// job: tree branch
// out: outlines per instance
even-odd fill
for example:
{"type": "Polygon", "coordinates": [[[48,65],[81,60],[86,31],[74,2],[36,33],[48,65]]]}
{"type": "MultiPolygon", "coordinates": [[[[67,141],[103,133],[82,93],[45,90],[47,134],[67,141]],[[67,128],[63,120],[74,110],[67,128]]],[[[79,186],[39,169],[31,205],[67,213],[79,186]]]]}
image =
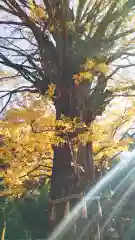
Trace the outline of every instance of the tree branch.
{"type": "Polygon", "coordinates": [[[114,41],[115,41],[126,36],[131,34],[135,32],[135,29],[133,28],[124,32],[122,32],[106,40],[105,38],[105,42],[114,41]]]}
{"type": "Polygon", "coordinates": [[[19,87],[10,91],[6,90],[8,91],[3,91],[1,90],[0,92],[6,92],[4,95],[0,96],[0,100],[1,99],[5,97],[8,97],[8,99],[6,103],[2,108],[0,111],[1,114],[3,111],[4,111],[11,99],[13,94],[17,93],[26,92],[37,93],[38,91],[33,87],[35,86],[29,86],[31,87],[27,86],[26,87],[24,86],[20,87],[19,87]]]}
{"type": "Polygon", "coordinates": [[[26,26],[21,22],[19,22],[15,21],[17,22],[13,21],[0,21],[0,24],[15,25],[20,26],[26,26]]]}
{"type": "Polygon", "coordinates": [[[10,101],[12,97],[12,94],[10,94],[6,103],[2,108],[0,111],[0,114],[5,110],[10,101]]]}
{"type": "MultiPolygon", "coordinates": [[[[43,166],[46,167],[50,169],[53,169],[51,167],[46,165],[41,165],[39,164],[37,165],[32,169],[22,176],[20,178],[26,177],[27,176],[33,172],[37,170],[41,167],[43,166]]],[[[50,158],[46,158],[46,160],[50,160],[50,158]]]]}

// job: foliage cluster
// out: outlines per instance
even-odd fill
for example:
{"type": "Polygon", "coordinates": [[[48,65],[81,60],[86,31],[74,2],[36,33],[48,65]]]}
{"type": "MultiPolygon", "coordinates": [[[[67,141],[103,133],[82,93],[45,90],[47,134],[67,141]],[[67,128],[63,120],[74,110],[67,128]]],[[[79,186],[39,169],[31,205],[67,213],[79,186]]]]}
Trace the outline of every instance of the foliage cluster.
{"type": "Polygon", "coordinates": [[[111,159],[118,153],[128,148],[128,144],[132,142],[132,138],[128,137],[122,137],[116,138],[118,130],[125,126],[125,131],[129,130],[132,125],[134,113],[134,102],[130,100],[130,107],[120,112],[116,110],[115,103],[112,108],[104,112],[105,120],[103,117],[95,120],[92,125],[87,126],[76,118],[69,118],[62,115],[60,120],[55,120],[55,112],[51,111],[54,104],[45,98],[29,94],[30,95],[25,95],[24,100],[22,105],[16,108],[12,108],[5,113],[4,119],[0,121],[0,139],[1,143],[0,150],[0,176],[5,186],[4,191],[1,191],[1,195],[10,195],[19,197],[26,192],[27,189],[31,190],[36,188],[43,184],[45,180],[50,179],[52,169],[53,149],[54,146],[58,146],[67,143],[69,144],[73,152],[78,150],[79,144],[84,145],[84,147],[88,140],[93,142],[94,159],[94,165],[100,170],[103,166],[107,169],[109,169],[111,165],[111,159]],[[75,133],[77,134],[74,137],[70,138],[70,136],[75,133]]]}

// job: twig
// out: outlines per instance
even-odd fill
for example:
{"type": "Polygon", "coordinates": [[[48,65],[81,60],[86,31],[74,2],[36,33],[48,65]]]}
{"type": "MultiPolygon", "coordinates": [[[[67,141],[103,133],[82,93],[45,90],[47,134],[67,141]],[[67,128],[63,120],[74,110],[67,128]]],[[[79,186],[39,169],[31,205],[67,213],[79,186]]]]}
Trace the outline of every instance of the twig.
{"type": "Polygon", "coordinates": [[[4,105],[0,111],[0,115],[2,113],[7,106],[10,101],[12,97],[12,94],[10,94],[8,99],[5,105],[4,105]]]}
{"type": "Polygon", "coordinates": [[[0,111],[1,114],[3,111],[4,111],[11,99],[13,94],[23,92],[30,92],[35,93],[38,91],[33,87],[35,86],[29,86],[31,87],[27,86],[21,86],[23,87],[19,87],[10,91],[8,89],[7,91],[5,90],[0,91],[1,92],[6,92],[4,95],[0,96],[0,100],[1,99],[8,96],[9,95],[8,99],[6,103],[2,108],[0,111]]]}
{"type": "MultiPolygon", "coordinates": [[[[40,164],[36,166],[32,169],[22,176],[20,178],[26,177],[27,176],[33,172],[37,170],[42,166],[43,166],[43,165],[40,165],[40,164]]],[[[45,167],[50,168],[52,167],[45,165],[44,166],[45,167]]],[[[51,158],[46,158],[49,160],[51,158]]]]}

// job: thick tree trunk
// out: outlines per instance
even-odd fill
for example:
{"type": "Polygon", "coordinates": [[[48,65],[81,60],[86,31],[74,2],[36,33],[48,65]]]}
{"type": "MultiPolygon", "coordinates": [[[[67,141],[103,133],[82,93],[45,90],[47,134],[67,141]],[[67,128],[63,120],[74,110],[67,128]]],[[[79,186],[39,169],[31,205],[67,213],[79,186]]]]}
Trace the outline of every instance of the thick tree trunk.
{"type": "MultiPolygon", "coordinates": [[[[93,173],[93,168],[92,147],[92,143],[87,143],[86,146],[80,146],[78,153],[77,160],[77,164],[81,165],[84,169],[84,174],[80,177],[79,171],[76,171],[76,167],[71,164],[73,160],[72,157],[72,153],[69,145],[66,143],[62,146],[54,147],[54,157],[52,174],[51,185],[50,197],[51,201],[50,207],[51,209],[50,218],[54,223],[55,227],[65,215],[65,211],[67,214],[67,204],[68,206],[68,210],[72,208],[76,204],[80,197],[80,193],[87,191],[87,189],[93,181],[94,176],[93,173]],[[72,198],[73,194],[76,197],[72,198]]],[[[56,119],[60,119],[61,113],[68,117],[76,117],[78,114],[76,105],[75,101],[71,101],[70,94],[66,89],[63,93],[59,93],[60,95],[56,97],[56,101],[55,105],[56,109],[56,119]]]]}

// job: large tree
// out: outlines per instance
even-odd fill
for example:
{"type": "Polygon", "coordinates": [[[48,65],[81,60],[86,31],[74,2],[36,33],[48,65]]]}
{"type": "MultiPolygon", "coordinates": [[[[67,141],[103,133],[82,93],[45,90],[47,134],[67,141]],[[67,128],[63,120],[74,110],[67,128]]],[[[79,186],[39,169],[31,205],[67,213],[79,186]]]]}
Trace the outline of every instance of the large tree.
{"type": "Polygon", "coordinates": [[[14,69],[16,76],[21,76],[29,82],[29,86],[25,85],[11,91],[2,94],[8,98],[6,106],[14,93],[26,91],[35,92],[45,95],[49,85],[53,83],[56,87],[53,98],[56,111],[56,119],[59,120],[62,115],[71,119],[78,118],[85,123],[85,127],[72,132],[64,131],[65,144],[54,147],[54,156],[50,196],[53,210],[55,205],[57,223],[63,217],[66,205],[67,198],[72,206],[79,198],[81,193],[85,191],[90,185],[94,183],[94,175],[92,145],[92,139],[88,137],[84,147],[81,143],[77,146],[77,151],[73,150],[71,144],[73,139],[79,134],[85,133],[97,116],[101,115],[112,99],[118,95],[128,96],[134,88],[133,82],[128,88],[126,83],[118,89],[111,82],[113,76],[122,68],[135,65],[130,61],[126,61],[125,65],[115,65],[111,67],[116,60],[134,56],[134,27],[131,22],[134,24],[134,12],[135,4],[134,0],[113,0],[109,1],[105,0],[79,0],[74,3],[67,0],[43,0],[41,4],[39,1],[19,0],[0,0],[0,7],[1,17],[0,24],[3,28],[2,34],[0,37],[0,63],[5,66],[14,69]],[[77,168],[77,164],[83,165],[84,171],[83,176],[81,178],[77,168]],[[70,164],[75,161],[74,167],[70,164]]]}

